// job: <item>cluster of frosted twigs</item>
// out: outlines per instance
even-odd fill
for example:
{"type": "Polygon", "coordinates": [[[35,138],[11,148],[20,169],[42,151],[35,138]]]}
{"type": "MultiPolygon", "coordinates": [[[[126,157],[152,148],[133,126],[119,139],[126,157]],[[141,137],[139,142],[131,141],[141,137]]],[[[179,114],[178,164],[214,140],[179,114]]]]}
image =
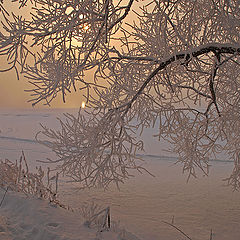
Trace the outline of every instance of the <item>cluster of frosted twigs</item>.
{"type": "Polygon", "coordinates": [[[22,152],[20,159],[14,162],[7,159],[3,160],[0,159],[0,186],[9,189],[13,191],[22,192],[27,195],[32,195],[41,198],[49,200],[51,202],[59,205],[59,201],[57,200],[58,180],[58,173],[54,176],[50,177],[50,171],[49,167],[46,173],[41,167],[36,167],[37,171],[36,173],[30,172],[24,153],[22,152]]]}

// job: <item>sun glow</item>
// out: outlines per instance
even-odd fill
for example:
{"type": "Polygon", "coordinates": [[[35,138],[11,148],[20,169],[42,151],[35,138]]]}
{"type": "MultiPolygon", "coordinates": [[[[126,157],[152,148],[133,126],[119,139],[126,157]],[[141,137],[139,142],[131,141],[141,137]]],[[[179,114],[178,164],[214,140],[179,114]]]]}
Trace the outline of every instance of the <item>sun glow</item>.
{"type": "Polygon", "coordinates": [[[83,28],[84,30],[88,30],[89,28],[88,24],[87,26],[86,24],[83,28]]]}
{"type": "Polygon", "coordinates": [[[83,101],[81,104],[81,108],[85,108],[86,107],[86,103],[83,101]]]}
{"type": "Polygon", "coordinates": [[[66,15],[70,15],[74,10],[74,8],[70,6],[70,7],[67,8],[65,12],[66,15]]]}

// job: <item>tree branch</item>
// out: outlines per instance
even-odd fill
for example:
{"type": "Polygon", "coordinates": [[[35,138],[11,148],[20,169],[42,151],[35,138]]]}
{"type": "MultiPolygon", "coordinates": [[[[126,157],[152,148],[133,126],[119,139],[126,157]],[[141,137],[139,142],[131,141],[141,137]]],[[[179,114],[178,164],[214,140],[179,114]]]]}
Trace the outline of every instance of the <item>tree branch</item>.
{"type": "Polygon", "coordinates": [[[126,17],[130,11],[131,9],[132,3],[133,5],[134,0],[130,0],[127,6],[123,15],[108,27],[108,31],[110,31],[113,27],[119,23],[125,18],[126,18],[126,17]]]}
{"type": "MultiPolygon", "coordinates": [[[[151,72],[147,79],[144,82],[137,92],[129,102],[116,108],[116,110],[118,110],[126,107],[124,115],[128,112],[131,107],[133,103],[144,90],[148,84],[158,73],[160,71],[166,68],[166,66],[170,65],[170,64],[179,60],[184,59],[185,61],[189,61],[193,58],[195,58],[204,54],[211,52],[215,53],[218,52],[220,56],[220,54],[240,54],[240,46],[238,45],[228,44],[210,43],[212,44],[208,44],[200,46],[191,50],[178,53],[171,56],[162,60],[161,62],[159,59],[159,65],[155,70],[151,72]]],[[[216,94],[212,90],[211,80],[210,82],[210,89],[212,94],[216,94]]],[[[213,97],[216,95],[212,95],[212,96],[213,101],[215,100],[214,105],[216,102],[216,98],[213,99],[213,97]]],[[[123,55],[121,59],[124,59],[123,55]]]]}

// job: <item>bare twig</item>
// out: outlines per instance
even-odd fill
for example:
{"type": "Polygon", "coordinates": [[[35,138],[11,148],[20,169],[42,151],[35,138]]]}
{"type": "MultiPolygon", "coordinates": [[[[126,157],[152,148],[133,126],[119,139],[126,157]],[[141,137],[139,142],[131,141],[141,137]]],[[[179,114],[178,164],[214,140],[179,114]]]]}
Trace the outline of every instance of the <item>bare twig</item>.
{"type": "Polygon", "coordinates": [[[6,196],[7,192],[9,188],[8,186],[5,191],[1,201],[0,206],[1,207],[6,196]]]}
{"type": "Polygon", "coordinates": [[[165,221],[162,222],[174,228],[187,238],[187,239],[192,240],[192,238],[191,238],[179,228],[173,224],[171,223],[169,223],[165,221]]]}

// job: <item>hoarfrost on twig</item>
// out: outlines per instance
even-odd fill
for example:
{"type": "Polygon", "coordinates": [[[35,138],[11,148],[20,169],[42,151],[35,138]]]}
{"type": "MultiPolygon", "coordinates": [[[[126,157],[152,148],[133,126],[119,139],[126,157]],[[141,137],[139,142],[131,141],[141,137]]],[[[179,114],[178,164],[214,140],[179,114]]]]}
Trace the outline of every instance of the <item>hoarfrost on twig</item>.
{"type": "Polygon", "coordinates": [[[111,183],[119,184],[132,175],[132,170],[145,171],[135,154],[143,148],[143,144],[136,136],[136,132],[141,132],[146,128],[158,125],[158,130],[155,135],[159,140],[163,139],[171,143],[172,151],[178,155],[184,171],[188,173],[188,178],[197,176],[197,169],[208,175],[210,166],[209,159],[221,152],[226,153],[234,162],[233,173],[225,180],[235,189],[239,188],[240,169],[239,164],[240,114],[240,57],[239,22],[240,10],[238,1],[167,1],[157,0],[135,1],[89,0],[85,1],[33,0],[14,1],[23,12],[27,8],[31,8],[31,16],[11,14],[5,1],[0,1],[0,14],[2,21],[0,36],[0,54],[8,65],[0,71],[14,70],[19,78],[21,72],[29,81],[32,87],[28,90],[31,94],[30,102],[35,105],[41,102],[49,105],[60,93],[64,102],[68,94],[79,89],[85,98],[88,113],[79,112],[77,116],[66,114],[66,120],[60,120],[61,130],[56,131],[43,127],[42,133],[49,139],[39,141],[49,147],[56,153],[60,171],[71,177],[73,181],[81,183],[80,187],[107,186],[111,183]],[[85,77],[88,72],[94,73],[92,78],[85,77]]]}

